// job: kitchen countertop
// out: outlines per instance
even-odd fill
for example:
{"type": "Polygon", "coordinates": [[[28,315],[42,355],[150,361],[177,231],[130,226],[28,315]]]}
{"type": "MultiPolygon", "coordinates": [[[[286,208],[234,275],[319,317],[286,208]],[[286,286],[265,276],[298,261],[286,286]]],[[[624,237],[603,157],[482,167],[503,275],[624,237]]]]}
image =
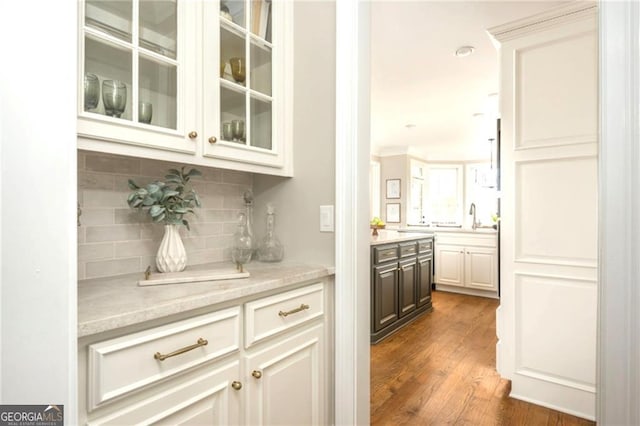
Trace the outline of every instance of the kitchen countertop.
{"type": "MultiPolygon", "coordinates": [[[[150,286],[138,286],[137,282],[142,278],[142,273],[130,274],[112,277],[78,281],[78,337],[83,337],[181,313],[284,287],[302,282],[326,277],[334,274],[334,268],[330,267],[289,262],[269,263],[252,262],[244,266],[251,274],[249,278],[150,286]]],[[[223,263],[192,266],[191,270],[226,268],[230,266],[229,262],[223,263]]]]}
{"type": "Polygon", "coordinates": [[[400,232],[393,230],[388,230],[378,230],[378,236],[370,236],[370,244],[375,245],[400,242],[427,238],[433,235],[433,233],[419,232],[400,232]]]}
{"type": "Polygon", "coordinates": [[[496,234],[497,230],[491,227],[489,228],[485,228],[483,227],[474,229],[470,228],[443,227],[431,227],[413,226],[409,226],[406,228],[401,228],[402,232],[409,232],[416,233],[414,232],[425,233],[445,233],[443,232],[452,233],[462,233],[485,234],[496,234]]]}

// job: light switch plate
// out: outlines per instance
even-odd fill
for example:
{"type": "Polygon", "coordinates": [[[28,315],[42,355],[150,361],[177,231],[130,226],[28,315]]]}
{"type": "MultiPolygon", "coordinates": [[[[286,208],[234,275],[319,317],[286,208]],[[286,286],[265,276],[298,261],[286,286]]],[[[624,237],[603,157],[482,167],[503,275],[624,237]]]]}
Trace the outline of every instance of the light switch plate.
{"type": "Polygon", "coordinates": [[[320,208],[320,232],[334,232],[334,205],[321,205],[320,208]]]}

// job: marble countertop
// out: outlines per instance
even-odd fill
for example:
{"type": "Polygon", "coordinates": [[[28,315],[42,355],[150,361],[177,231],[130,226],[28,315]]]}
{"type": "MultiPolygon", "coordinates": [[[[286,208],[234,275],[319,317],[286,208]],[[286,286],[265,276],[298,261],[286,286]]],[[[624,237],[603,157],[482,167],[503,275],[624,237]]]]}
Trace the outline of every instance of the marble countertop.
{"type": "Polygon", "coordinates": [[[370,236],[370,244],[375,245],[400,242],[427,238],[433,235],[433,233],[418,232],[414,233],[410,232],[400,232],[393,230],[378,230],[378,236],[370,236]]]}
{"type": "MultiPolygon", "coordinates": [[[[256,262],[252,262],[244,268],[251,273],[250,277],[238,279],[150,286],[138,286],[137,282],[141,279],[142,273],[123,275],[115,277],[85,280],[78,282],[78,337],[83,337],[148,321],[253,295],[309,280],[326,277],[334,274],[334,268],[330,267],[287,262],[269,264],[256,262]]],[[[195,269],[214,269],[218,267],[229,268],[229,263],[200,265],[189,267],[195,269]]]]}

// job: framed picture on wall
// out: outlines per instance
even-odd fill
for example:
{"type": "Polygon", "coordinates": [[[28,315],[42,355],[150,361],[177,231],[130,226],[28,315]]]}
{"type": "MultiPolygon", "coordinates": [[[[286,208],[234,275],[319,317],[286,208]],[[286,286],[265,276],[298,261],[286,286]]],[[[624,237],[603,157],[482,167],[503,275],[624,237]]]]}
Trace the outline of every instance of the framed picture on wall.
{"type": "Polygon", "coordinates": [[[401,204],[399,203],[390,203],[386,204],[386,222],[389,223],[400,223],[400,208],[401,204]]]}
{"type": "Polygon", "coordinates": [[[401,179],[386,179],[386,199],[401,199],[401,179]]]}

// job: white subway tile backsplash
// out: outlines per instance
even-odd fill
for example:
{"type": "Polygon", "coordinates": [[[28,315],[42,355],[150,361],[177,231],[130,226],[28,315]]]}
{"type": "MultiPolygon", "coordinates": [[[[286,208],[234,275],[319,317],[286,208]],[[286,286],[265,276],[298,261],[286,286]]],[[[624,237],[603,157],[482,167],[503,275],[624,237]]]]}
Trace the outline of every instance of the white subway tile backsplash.
{"type": "Polygon", "coordinates": [[[114,210],[105,208],[89,208],[87,207],[82,209],[82,214],[80,218],[81,225],[85,227],[89,226],[104,225],[114,225],[114,210]]]}
{"type": "Polygon", "coordinates": [[[83,244],[78,247],[78,261],[88,261],[106,259],[112,259],[114,256],[114,243],[94,243],[92,244],[83,244]]]}
{"type": "Polygon", "coordinates": [[[145,256],[156,252],[159,244],[158,241],[149,239],[145,240],[121,241],[115,243],[115,258],[121,258],[137,256],[145,256]]]}
{"type": "Polygon", "coordinates": [[[238,217],[240,210],[205,210],[205,220],[208,222],[230,222],[237,223],[238,217]]]}
{"type": "Polygon", "coordinates": [[[94,173],[86,172],[78,172],[78,183],[79,187],[86,189],[101,189],[114,190],[114,176],[105,174],[94,173]]]}
{"type": "Polygon", "coordinates": [[[118,259],[98,261],[91,261],[86,263],[86,270],[85,272],[86,278],[92,278],[110,276],[119,275],[141,271],[140,260],[139,256],[134,258],[118,259]]]}
{"type": "Polygon", "coordinates": [[[131,225],[122,225],[100,226],[88,226],[86,232],[86,239],[87,243],[98,242],[133,240],[138,240],[140,237],[140,227],[136,223],[131,225]]]}
{"type": "Polygon", "coordinates": [[[100,207],[121,208],[128,208],[127,199],[128,193],[119,191],[99,189],[83,189],[83,203],[84,207],[92,207],[96,208],[100,207]]]}
{"type": "Polygon", "coordinates": [[[87,152],[85,156],[85,170],[88,171],[108,173],[115,174],[138,175],[140,170],[140,160],[136,158],[103,154],[99,153],[89,153],[87,152]]]}
{"type": "Polygon", "coordinates": [[[241,184],[248,186],[252,186],[253,178],[251,174],[240,172],[228,170],[224,170],[223,173],[223,179],[222,179],[224,183],[241,184]]]}
{"type": "MultiPolygon", "coordinates": [[[[131,191],[126,181],[133,179],[140,187],[157,180],[163,180],[169,168],[181,168],[182,164],[78,151],[78,197],[83,213],[78,231],[78,279],[84,279],[144,271],[149,264],[155,272],[155,255],[164,233],[163,223],[153,223],[147,213],[129,208],[126,200],[131,191]]],[[[191,184],[200,196],[203,205],[195,214],[184,217],[190,222],[191,232],[182,226],[180,231],[187,253],[189,265],[230,260],[231,247],[239,213],[245,209],[243,196],[244,190],[252,188],[253,176],[249,173],[201,167],[195,167],[204,174],[191,180],[191,184]]],[[[188,171],[193,166],[185,166],[188,171]]]]}

